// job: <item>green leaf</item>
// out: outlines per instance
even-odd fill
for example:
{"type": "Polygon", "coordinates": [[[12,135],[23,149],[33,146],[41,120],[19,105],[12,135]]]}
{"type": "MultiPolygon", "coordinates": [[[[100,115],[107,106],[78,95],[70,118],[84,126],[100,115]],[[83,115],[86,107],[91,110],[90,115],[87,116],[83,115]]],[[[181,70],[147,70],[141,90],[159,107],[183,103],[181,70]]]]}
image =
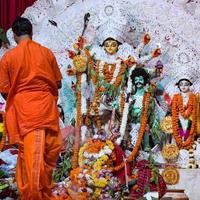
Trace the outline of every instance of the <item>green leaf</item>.
{"type": "Polygon", "coordinates": [[[0,185],[0,190],[2,190],[9,187],[10,186],[6,183],[2,185],[0,185]]]}
{"type": "Polygon", "coordinates": [[[6,174],[4,171],[0,170],[0,178],[3,178],[6,174]]]}
{"type": "Polygon", "coordinates": [[[62,181],[64,175],[67,175],[71,169],[71,164],[72,150],[74,139],[74,137],[73,136],[69,136],[67,140],[67,143],[66,152],[63,157],[63,160],[62,160],[60,168],[59,168],[55,170],[54,170],[53,174],[53,178],[55,182],[59,182],[62,181]]]}

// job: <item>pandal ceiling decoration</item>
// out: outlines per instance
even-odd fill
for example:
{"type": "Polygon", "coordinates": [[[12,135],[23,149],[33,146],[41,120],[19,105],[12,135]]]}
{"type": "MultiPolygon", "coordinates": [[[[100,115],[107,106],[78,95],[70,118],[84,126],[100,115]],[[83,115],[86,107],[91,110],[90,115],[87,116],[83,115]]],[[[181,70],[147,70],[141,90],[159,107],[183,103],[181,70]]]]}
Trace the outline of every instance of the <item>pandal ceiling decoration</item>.
{"type": "MultiPolygon", "coordinates": [[[[161,44],[162,50],[162,55],[159,59],[164,63],[164,77],[170,76],[170,83],[166,85],[166,89],[169,93],[173,93],[177,91],[174,85],[177,80],[184,77],[194,81],[193,88],[195,92],[199,92],[200,68],[200,36],[199,38],[200,25],[198,21],[200,20],[200,4],[198,1],[172,0],[165,0],[161,1],[153,0],[115,0],[114,4],[112,0],[86,0],[82,1],[70,0],[39,0],[26,10],[23,16],[27,17],[34,23],[34,40],[35,40],[50,48],[55,54],[59,63],[67,84],[71,82],[71,78],[66,76],[66,68],[71,62],[67,55],[66,50],[72,48],[72,44],[76,41],[83,28],[83,20],[85,13],[90,13],[90,20],[85,35],[88,42],[93,45],[99,45],[108,35],[117,37],[120,41],[128,43],[133,46],[137,46],[142,35],[147,32],[151,35],[153,44],[148,46],[146,50],[153,49],[157,43],[161,44]],[[57,22],[57,28],[51,25],[48,20],[53,20],[57,22]],[[108,28],[110,32],[106,31],[108,28]]],[[[15,44],[12,38],[12,31],[8,30],[8,37],[14,47],[15,44]]],[[[154,62],[149,63],[149,67],[153,66],[157,60],[155,58],[154,62]]]]}

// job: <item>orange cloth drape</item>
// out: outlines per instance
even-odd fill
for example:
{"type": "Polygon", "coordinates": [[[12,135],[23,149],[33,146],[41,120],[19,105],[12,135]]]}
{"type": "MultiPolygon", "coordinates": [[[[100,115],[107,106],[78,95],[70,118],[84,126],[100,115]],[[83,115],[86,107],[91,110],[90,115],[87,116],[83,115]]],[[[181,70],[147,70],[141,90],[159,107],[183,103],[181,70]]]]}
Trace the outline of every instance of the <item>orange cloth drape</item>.
{"type": "Polygon", "coordinates": [[[0,65],[0,92],[8,93],[6,112],[5,118],[9,141],[12,144],[18,142],[20,137],[38,128],[50,129],[56,132],[59,130],[59,115],[56,102],[58,94],[57,83],[62,78],[55,58],[50,50],[29,39],[25,39],[19,43],[16,47],[5,54],[1,60],[0,65]]]}
{"type": "Polygon", "coordinates": [[[20,195],[20,199],[25,200],[51,200],[55,199],[51,192],[52,182],[52,171],[55,166],[61,147],[61,141],[59,125],[59,114],[57,106],[58,90],[57,86],[62,77],[55,58],[52,52],[48,49],[29,39],[24,39],[13,49],[7,52],[0,61],[0,92],[8,93],[5,117],[5,125],[7,130],[9,141],[12,144],[18,143],[19,147],[19,152],[17,166],[17,173],[16,178],[20,195]]]}
{"type": "Polygon", "coordinates": [[[61,148],[61,137],[60,133],[58,133],[48,130],[38,129],[27,134],[23,139],[20,140],[19,145],[19,151],[16,172],[16,178],[21,200],[52,200],[56,199],[52,193],[52,171],[56,164],[57,159],[61,148]]]}

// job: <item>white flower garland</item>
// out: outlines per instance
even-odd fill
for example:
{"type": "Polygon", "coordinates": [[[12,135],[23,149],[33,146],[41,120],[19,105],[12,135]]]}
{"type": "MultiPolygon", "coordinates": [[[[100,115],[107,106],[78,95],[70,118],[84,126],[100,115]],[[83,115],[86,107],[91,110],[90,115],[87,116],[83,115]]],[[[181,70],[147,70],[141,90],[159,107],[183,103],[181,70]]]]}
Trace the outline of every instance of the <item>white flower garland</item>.
{"type": "Polygon", "coordinates": [[[119,60],[117,60],[116,65],[116,67],[114,71],[112,80],[111,80],[110,84],[114,84],[114,82],[115,82],[117,77],[119,74],[121,66],[121,61],[119,60]]]}
{"type": "MultiPolygon", "coordinates": [[[[130,102],[128,101],[129,102],[125,102],[125,104],[122,116],[122,120],[120,128],[120,136],[116,141],[117,144],[120,144],[124,136],[126,128],[127,122],[128,117],[129,109],[130,102]]],[[[128,86],[126,92],[127,96],[128,95],[131,93],[132,89],[132,84],[131,75],[133,70],[135,69],[136,65],[137,64],[134,64],[129,71],[128,82],[128,86]]]]}
{"type": "Polygon", "coordinates": [[[99,153],[89,153],[85,151],[83,154],[84,158],[85,156],[84,163],[85,164],[93,164],[93,162],[94,162],[98,159],[105,155],[109,155],[108,156],[112,154],[112,149],[107,145],[106,144],[103,148],[103,149],[100,150],[99,153]],[[92,162],[91,160],[92,158],[92,162]]]}
{"type": "Polygon", "coordinates": [[[88,130],[86,126],[81,126],[81,143],[83,144],[86,140],[86,135],[88,130]]]}
{"type": "MultiPolygon", "coordinates": [[[[87,101],[84,95],[82,93],[81,96],[81,113],[82,115],[87,113],[87,101]]],[[[83,91],[84,87],[84,86],[86,83],[87,79],[85,78],[87,78],[85,73],[84,72],[81,76],[81,91],[83,91]]]]}

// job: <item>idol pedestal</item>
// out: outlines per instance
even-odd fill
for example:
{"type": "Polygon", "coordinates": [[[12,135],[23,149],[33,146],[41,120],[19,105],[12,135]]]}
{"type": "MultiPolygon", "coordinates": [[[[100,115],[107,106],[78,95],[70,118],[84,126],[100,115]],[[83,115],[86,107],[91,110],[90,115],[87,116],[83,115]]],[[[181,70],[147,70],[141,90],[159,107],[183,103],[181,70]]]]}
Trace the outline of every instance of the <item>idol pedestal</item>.
{"type": "Polygon", "coordinates": [[[184,190],[167,190],[167,193],[160,199],[163,200],[189,200],[188,196],[184,193],[184,190]]]}
{"type": "MultiPolygon", "coordinates": [[[[184,192],[188,198],[190,200],[200,200],[200,190],[199,186],[200,182],[200,169],[178,169],[180,177],[179,182],[175,185],[167,185],[167,189],[170,190],[184,190],[184,192]]],[[[162,170],[159,171],[162,172],[162,170]]],[[[172,195],[174,195],[173,193],[172,195]]]]}

